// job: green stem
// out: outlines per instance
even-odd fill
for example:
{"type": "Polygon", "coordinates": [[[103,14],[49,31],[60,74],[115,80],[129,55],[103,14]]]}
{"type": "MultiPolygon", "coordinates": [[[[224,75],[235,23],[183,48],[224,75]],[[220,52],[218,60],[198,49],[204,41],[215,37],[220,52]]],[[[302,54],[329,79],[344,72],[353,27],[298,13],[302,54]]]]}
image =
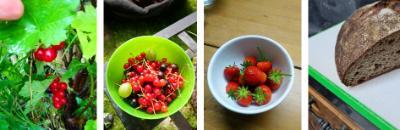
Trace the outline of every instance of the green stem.
{"type": "Polygon", "coordinates": [[[94,80],[93,75],[89,74],[90,82],[91,83],[90,86],[90,98],[93,98],[94,94],[95,94],[94,89],[94,80]]]}
{"type": "Polygon", "coordinates": [[[32,105],[33,100],[33,96],[31,95],[33,95],[32,88],[32,71],[33,63],[33,59],[31,59],[30,62],[30,71],[29,80],[30,86],[29,84],[30,94],[30,106],[32,111],[31,112],[32,117],[35,121],[34,111],[33,104],[32,105]]]}
{"type": "MultiPolygon", "coordinates": [[[[77,37],[77,35],[74,35],[74,36],[70,42],[69,40],[69,45],[68,43],[67,49],[64,50],[68,50],[75,41],[77,37]]],[[[67,51],[64,51],[62,57],[64,57],[67,51]]]]}

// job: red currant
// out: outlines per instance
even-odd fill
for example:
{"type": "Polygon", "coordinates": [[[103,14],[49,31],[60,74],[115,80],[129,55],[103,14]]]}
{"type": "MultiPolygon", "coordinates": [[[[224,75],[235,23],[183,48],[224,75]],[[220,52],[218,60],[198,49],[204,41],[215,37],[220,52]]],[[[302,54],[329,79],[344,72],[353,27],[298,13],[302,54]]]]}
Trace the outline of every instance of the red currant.
{"type": "Polygon", "coordinates": [[[136,70],[138,73],[142,73],[144,69],[142,65],[138,65],[136,68],[136,70]]]}
{"type": "Polygon", "coordinates": [[[143,58],[147,57],[145,56],[147,55],[143,52],[139,54],[141,55],[140,56],[143,58]]]}
{"type": "Polygon", "coordinates": [[[161,91],[162,90],[158,88],[154,88],[153,91],[153,93],[157,96],[162,94],[161,91]]]}
{"type": "Polygon", "coordinates": [[[161,101],[165,101],[166,100],[166,96],[164,95],[159,95],[158,94],[157,99],[161,101]]]}
{"type": "Polygon", "coordinates": [[[152,107],[148,107],[147,109],[147,113],[151,113],[150,114],[155,112],[153,108],[152,107]]]}
{"type": "Polygon", "coordinates": [[[154,110],[156,111],[160,111],[162,106],[161,105],[159,102],[155,102],[154,105],[154,110]]]}
{"type": "Polygon", "coordinates": [[[138,104],[144,107],[145,107],[149,104],[148,103],[147,99],[146,99],[142,97],[140,98],[139,98],[138,102],[140,103],[138,104]]]}
{"type": "Polygon", "coordinates": [[[136,83],[133,83],[132,85],[131,83],[132,89],[136,94],[136,92],[140,92],[141,90],[140,86],[136,83]]]}
{"type": "Polygon", "coordinates": [[[53,103],[53,104],[56,109],[60,109],[62,105],[59,103],[53,103]]]}
{"type": "Polygon", "coordinates": [[[65,91],[66,90],[68,85],[64,82],[60,82],[59,85],[60,90],[65,91]]]}
{"type": "Polygon", "coordinates": [[[44,52],[42,57],[43,59],[43,61],[47,62],[51,62],[57,57],[57,53],[55,49],[53,48],[48,48],[44,49],[44,52]]]}
{"type": "Polygon", "coordinates": [[[43,61],[44,49],[45,48],[38,48],[34,53],[35,58],[39,60],[39,61],[43,61]]]}
{"type": "Polygon", "coordinates": [[[127,69],[131,66],[127,63],[125,64],[124,65],[124,69],[127,69]]]}
{"type": "Polygon", "coordinates": [[[149,93],[152,92],[152,88],[151,85],[147,84],[146,86],[145,84],[144,91],[145,93],[149,93]]]}
{"type": "Polygon", "coordinates": [[[161,109],[161,113],[162,111],[164,113],[168,111],[168,109],[167,105],[162,105],[161,109]]]}

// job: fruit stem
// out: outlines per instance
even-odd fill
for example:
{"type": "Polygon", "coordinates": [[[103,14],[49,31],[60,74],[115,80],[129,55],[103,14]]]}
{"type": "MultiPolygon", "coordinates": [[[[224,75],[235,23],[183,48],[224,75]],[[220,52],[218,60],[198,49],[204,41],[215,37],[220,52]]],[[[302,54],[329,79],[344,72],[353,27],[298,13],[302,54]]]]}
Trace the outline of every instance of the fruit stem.
{"type": "Polygon", "coordinates": [[[258,53],[260,54],[260,58],[259,61],[270,61],[263,55],[265,54],[261,51],[260,47],[257,47],[258,53]]]}

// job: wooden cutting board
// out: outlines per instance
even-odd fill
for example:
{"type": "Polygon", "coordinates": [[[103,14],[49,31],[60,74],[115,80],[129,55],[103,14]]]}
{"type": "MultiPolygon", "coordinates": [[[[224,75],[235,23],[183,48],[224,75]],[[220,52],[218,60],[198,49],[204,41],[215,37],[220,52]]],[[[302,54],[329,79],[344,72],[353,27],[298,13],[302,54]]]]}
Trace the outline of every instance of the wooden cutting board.
{"type": "Polygon", "coordinates": [[[335,54],[335,46],[338,33],[343,23],[341,23],[309,38],[309,55],[310,75],[320,81],[324,81],[323,85],[331,90],[337,90],[335,94],[338,96],[354,109],[374,124],[379,126],[378,124],[384,126],[385,122],[388,127],[389,126],[400,128],[400,110],[399,112],[400,104],[400,69],[390,72],[354,87],[346,87],[340,80],[337,73],[334,54],[335,54]],[[312,73],[312,68],[314,69],[316,73],[312,73]]]}

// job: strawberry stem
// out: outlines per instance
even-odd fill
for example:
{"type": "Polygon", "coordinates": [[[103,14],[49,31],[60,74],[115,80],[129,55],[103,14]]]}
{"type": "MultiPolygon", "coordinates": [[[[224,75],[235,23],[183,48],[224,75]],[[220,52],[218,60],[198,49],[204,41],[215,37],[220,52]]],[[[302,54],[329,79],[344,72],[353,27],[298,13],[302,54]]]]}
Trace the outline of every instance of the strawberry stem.
{"type": "Polygon", "coordinates": [[[258,52],[260,56],[259,62],[260,61],[269,61],[269,59],[268,59],[263,55],[265,54],[261,51],[260,47],[257,47],[258,52]]]}

